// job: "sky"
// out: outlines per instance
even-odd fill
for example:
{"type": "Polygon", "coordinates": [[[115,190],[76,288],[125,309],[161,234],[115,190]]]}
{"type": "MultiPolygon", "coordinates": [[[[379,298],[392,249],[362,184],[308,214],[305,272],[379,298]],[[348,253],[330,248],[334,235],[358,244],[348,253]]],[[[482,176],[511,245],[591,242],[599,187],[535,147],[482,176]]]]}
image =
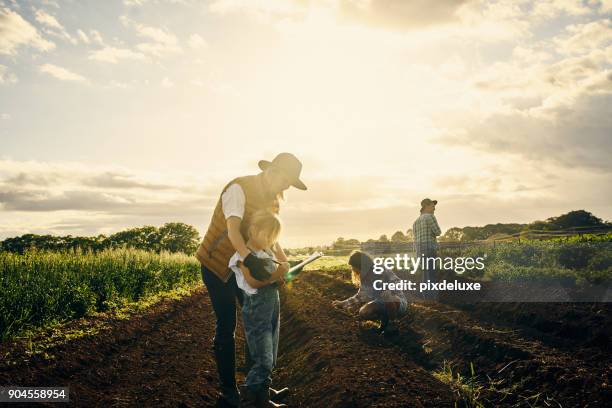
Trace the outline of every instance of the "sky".
{"type": "Polygon", "coordinates": [[[0,0],[0,239],[25,233],[87,235],[108,234],[130,227],[186,221],[204,234],[222,187],[233,177],[258,173],[257,162],[285,151],[294,153],[303,163],[302,178],[309,190],[289,190],[281,207],[283,245],[290,247],[326,244],[338,237],[366,239],[410,229],[425,196],[439,201],[436,214],[442,229],[502,222],[531,222],[583,208],[606,220],[612,220],[612,0],[593,1],[359,0],[46,0],[32,1],[0,0]]]}

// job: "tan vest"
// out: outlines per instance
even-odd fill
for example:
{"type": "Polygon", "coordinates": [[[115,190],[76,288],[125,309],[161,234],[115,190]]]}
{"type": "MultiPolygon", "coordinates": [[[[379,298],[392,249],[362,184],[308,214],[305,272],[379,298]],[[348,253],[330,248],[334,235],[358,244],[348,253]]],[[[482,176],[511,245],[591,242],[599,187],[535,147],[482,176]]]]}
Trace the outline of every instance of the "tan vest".
{"type": "MultiPolygon", "coordinates": [[[[222,208],[222,201],[220,196],[215,207],[209,227],[196,253],[196,257],[202,265],[209,269],[225,283],[231,277],[231,272],[228,267],[229,260],[236,251],[228,237],[228,233],[226,221],[222,208]]],[[[229,186],[235,183],[240,185],[245,195],[245,210],[240,228],[244,241],[248,240],[248,230],[253,213],[261,209],[267,209],[277,214],[279,210],[279,202],[277,198],[271,198],[264,195],[263,178],[263,172],[257,175],[241,177],[231,180],[223,189],[221,195],[226,191],[229,186]]]]}

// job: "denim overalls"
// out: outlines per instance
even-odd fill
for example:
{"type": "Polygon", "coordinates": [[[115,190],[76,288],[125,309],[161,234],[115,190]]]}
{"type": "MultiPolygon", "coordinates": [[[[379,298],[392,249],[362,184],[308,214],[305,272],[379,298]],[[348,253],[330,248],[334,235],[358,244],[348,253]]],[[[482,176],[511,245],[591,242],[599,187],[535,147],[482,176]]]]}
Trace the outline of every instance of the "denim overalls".
{"type": "Polygon", "coordinates": [[[254,392],[271,385],[271,373],[276,363],[279,339],[280,315],[280,303],[278,285],[274,283],[257,289],[257,293],[251,295],[244,293],[244,299],[242,307],[242,315],[249,351],[254,363],[246,378],[246,385],[248,389],[254,392]]]}

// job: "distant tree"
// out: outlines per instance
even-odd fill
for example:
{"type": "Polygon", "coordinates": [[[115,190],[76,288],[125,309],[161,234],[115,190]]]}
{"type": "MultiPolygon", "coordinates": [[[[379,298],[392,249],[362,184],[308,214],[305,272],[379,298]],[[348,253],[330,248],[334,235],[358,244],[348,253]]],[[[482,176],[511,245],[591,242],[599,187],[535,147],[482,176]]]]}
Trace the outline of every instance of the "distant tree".
{"type": "Polygon", "coordinates": [[[332,244],[332,248],[337,249],[344,247],[345,243],[345,241],[343,237],[338,237],[332,244]]]}
{"type": "Polygon", "coordinates": [[[607,225],[602,219],[595,216],[590,212],[583,210],[577,210],[575,211],[571,211],[565,214],[555,217],[548,218],[546,221],[550,229],[566,229],[578,227],[602,227],[607,225]]]}
{"type": "Polygon", "coordinates": [[[406,236],[401,231],[396,231],[393,235],[392,234],[391,241],[396,242],[403,242],[407,241],[406,236]]]}
{"type": "Polygon", "coordinates": [[[194,253],[196,250],[200,239],[198,231],[192,226],[182,223],[177,222],[173,223],[167,223],[160,227],[158,232],[160,249],[172,252],[183,252],[189,254],[194,253]]]}
{"type": "Polygon", "coordinates": [[[451,242],[456,242],[461,241],[462,238],[464,234],[462,228],[456,227],[455,227],[448,229],[445,233],[445,234],[440,237],[440,241],[451,242]]]}
{"type": "Polygon", "coordinates": [[[525,228],[527,224],[505,224],[499,223],[497,224],[488,224],[482,227],[466,227],[462,228],[463,235],[461,237],[461,241],[466,241],[485,240],[496,234],[504,234],[511,235],[519,232],[525,228]]]}
{"type": "Polygon", "coordinates": [[[409,228],[406,232],[405,236],[407,241],[414,241],[414,233],[412,229],[413,228],[409,228]]]}
{"type": "Polygon", "coordinates": [[[356,239],[346,239],[340,236],[337,240],[332,243],[332,248],[335,249],[343,249],[355,247],[359,245],[360,241],[356,239]]]}
{"type": "Polygon", "coordinates": [[[85,251],[100,251],[107,248],[125,247],[157,252],[164,250],[175,252],[181,251],[187,253],[193,253],[199,242],[199,235],[196,229],[189,225],[181,223],[167,223],[159,229],[153,226],[146,226],[124,230],[108,236],[102,235],[91,237],[82,237],[27,234],[17,237],[8,238],[0,242],[0,251],[23,253],[28,249],[49,250],[53,251],[81,249],[85,251]]]}
{"type": "Polygon", "coordinates": [[[382,234],[378,240],[380,242],[389,242],[389,240],[386,234],[382,234]]]}
{"type": "Polygon", "coordinates": [[[153,226],[144,226],[142,227],[133,228],[118,232],[108,237],[108,243],[110,247],[126,247],[145,250],[158,251],[160,250],[160,234],[157,228],[153,226]]]}

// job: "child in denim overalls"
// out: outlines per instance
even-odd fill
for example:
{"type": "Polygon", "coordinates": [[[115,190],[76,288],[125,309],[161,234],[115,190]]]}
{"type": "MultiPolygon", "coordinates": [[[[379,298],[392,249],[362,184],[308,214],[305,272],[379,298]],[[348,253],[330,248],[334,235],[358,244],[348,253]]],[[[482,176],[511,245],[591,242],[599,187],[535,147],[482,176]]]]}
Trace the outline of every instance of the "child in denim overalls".
{"type": "Polygon", "coordinates": [[[245,384],[241,389],[242,406],[271,407],[285,407],[270,400],[278,401],[288,393],[287,389],[277,391],[270,388],[272,370],[276,364],[279,338],[280,314],[280,304],[278,282],[288,270],[287,257],[276,243],[281,227],[280,221],[275,214],[265,211],[259,211],[253,215],[248,232],[248,240],[246,244],[253,254],[264,260],[266,273],[256,277],[242,264],[240,255],[236,252],[230,260],[229,266],[235,273],[237,285],[245,294],[242,307],[242,315],[249,352],[254,363],[247,375],[245,384]]]}

